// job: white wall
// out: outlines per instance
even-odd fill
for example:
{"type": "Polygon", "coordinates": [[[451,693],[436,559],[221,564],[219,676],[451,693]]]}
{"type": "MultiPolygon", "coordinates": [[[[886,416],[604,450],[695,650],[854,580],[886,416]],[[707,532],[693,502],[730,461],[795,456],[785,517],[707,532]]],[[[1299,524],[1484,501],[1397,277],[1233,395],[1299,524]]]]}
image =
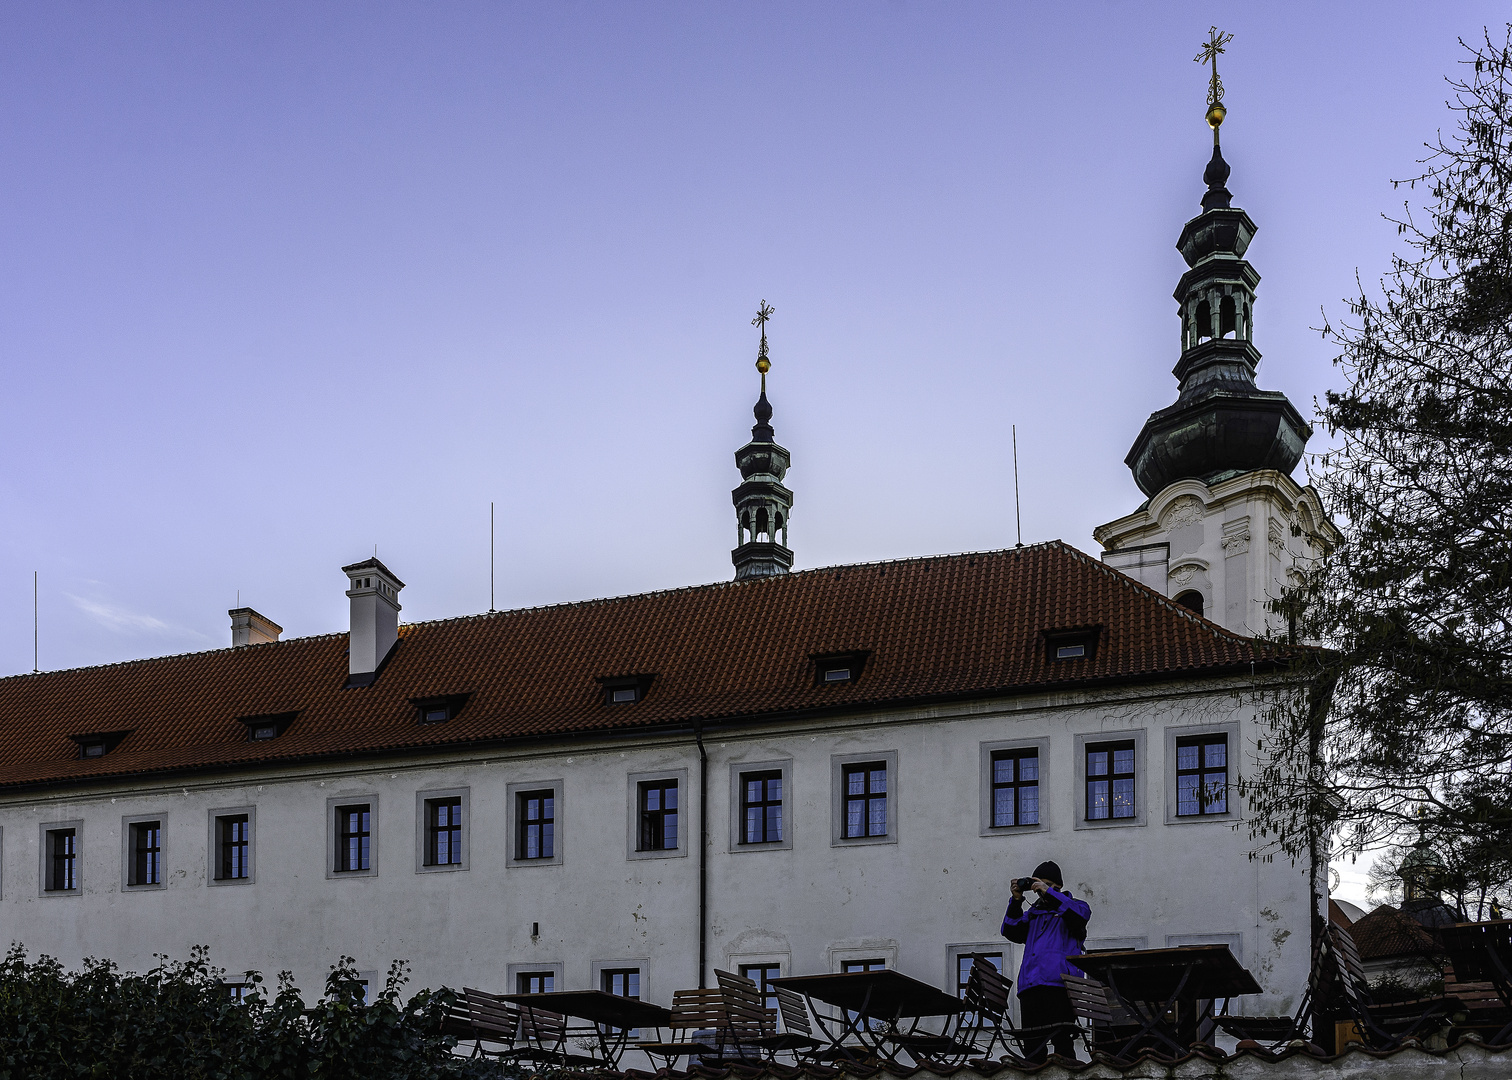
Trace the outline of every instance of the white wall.
{"type": "MultiPolygon", "coordinates": [[[[230,969],[292,970],[308,998],[318,992],[328,967],[344,952],[373,972],[399,956],[413,963],[414,987],[443,984],[510,992],[509,965],[563,965],[559,989],[589,986],[594,964],[616,960],[643,967],[642,997],[666,1004],[675,989],[697,986],[697,853],[635,860],[628,856],[627,775],[687,769],[682,822],[685,838],[696,828],[698,757],[691,735],[671,740],[579,743],[438,760],[397,760],[69,796],[10,796],[0,803],[4,858],[0,934],[73,964],[88,955],[112,957],[131,970],[150,967],[154,952],[184,957],[193,943],[211,944],[213,961],[230,969]],[[463,787],[470,791],[469,869],[416,873],[416,791],[463,787]],[[509,865],[507,785],[559,780],[564,784],[558,817],[559,865],[509,865]],[[377,796],[376,876],[334,879],[327,874],[327,800],[335,796],[377,796]],[[207,887],[207,816],[213,807],[256,806],[255,881],[207,887]],[[122,817],[159,814],[164,822],[166,888],[141,893],[122,890],[122,817]],[[82,819],[82,893],[39,896],[39,824],[82,819]]],[[[1303,989],[1309,952],[1306,871],[1248,859],[1252,843],[1242,820],[1168,820],[1167,728],[1231,729],[1230,760],[1253,760],[1252,715],[1229,690],[1168,687],[1089,697],[1063,695],[826,723],[709,734],[709,966],[775,959],[787,975],[836,970],[844,957],[883,956],[906,973],[949,988],[949,946],[991,942],[1011,952],[998,934],[1011,876],[1026,875],[1046,857],[1060,862],[1071,890],[1091,903],[1090,944],[1135,938],[1150,946],[1226,939],[1269,992],[1245,1010],[1290,1011],[1303,989]],[[1077,737],[1143,731],[1142,824],[1081,828],[1076,782],[1077,737]],[[832,838],[832,756],[896,752],[897,831],[887,842],[851,846],[832,838]],[[981,835],[981,745],[986,742],[1042,738],[1041,829],[981,835]],[[731,852],[730,764],[791,759],[787,808],[790,848],[731,852]]]]}

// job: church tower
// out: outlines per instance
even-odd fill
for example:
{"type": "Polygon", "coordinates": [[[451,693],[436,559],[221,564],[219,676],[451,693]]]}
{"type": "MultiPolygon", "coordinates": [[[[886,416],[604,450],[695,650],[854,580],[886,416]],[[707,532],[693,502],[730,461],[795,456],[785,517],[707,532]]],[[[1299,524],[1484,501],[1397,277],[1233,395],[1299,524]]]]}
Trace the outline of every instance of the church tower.
{"type": "Polygon", "coordinates": [[[735,462],[744,480],[731,492],[737,520],[737,547],[731,552],[737,580],[786,574],[792,569],[793,553],[787,546],[788,521],[794,493],[781,483],[790,464],[789,452],[774,441],[774,430],[770,423],[773,411],[767,398],[765,380],[770,364],[765,326],[774,311],[763,299],[753,324],[760,327],[761,335],[756,366],[761,376],[761,392],[753,411],[756,421],[751,430],[751,440],[735,452],[735,462]]]}
{"type": "Polygon", "coordinates": [[[1237,633],[1276,636],[1287,632],[1286,619],[1271,609],[1304,563],[1327,553],[1338,537],[1311,488],[1300,487],[1291,477],[1312,430],[1283,393],[1258,389],[1254,378],[1261,356],[1254,343],[1253,309],[1260,276],[1244,257],[1257,228],[1246,212],[1233,206],[1227,183],[1231,171],[1221,152],[1219,129],[1227,113],[1215,59],[1232,36],[1214,32],[1197,60],[1213,63],[1206,119],[1213,132],[1213,153],[1203,175],[1202,213],[1185,224],[1176,245],[1188,267],[1176,286],[1181,353],[1173,372],[1180,384],[1176,403],[1149,416],[1125,460],[1147,501],[1134,513],[1093,530],[1106,562],[1237,633]]]}

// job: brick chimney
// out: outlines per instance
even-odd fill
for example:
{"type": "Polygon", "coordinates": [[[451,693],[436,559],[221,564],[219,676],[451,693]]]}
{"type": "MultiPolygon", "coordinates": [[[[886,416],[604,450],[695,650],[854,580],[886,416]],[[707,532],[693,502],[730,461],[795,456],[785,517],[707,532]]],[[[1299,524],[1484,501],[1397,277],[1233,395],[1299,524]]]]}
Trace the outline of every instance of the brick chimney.
{"type": "Polygon", "coordinates": [[[278,641],[283,628],[250,607],[241,607],[227,611],[231,619],[232,644],[233,648],[274,642],[278,641]]]}
{"type": "Polygon", "coordinates": [[[405,584],[375,558],[341,568],[349,577],[350,587],[346,593],[350,600],[349,669],[348,687],[369,686],[375,681],[379,669],[397,641],[398,615],[401,609],[397,596],[405,584]]]}

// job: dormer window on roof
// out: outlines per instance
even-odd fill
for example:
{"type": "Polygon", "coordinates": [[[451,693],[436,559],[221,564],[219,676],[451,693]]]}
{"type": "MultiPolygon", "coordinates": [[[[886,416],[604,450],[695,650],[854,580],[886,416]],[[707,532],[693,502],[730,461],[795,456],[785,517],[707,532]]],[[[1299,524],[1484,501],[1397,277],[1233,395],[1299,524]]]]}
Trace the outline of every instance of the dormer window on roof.
{"type": "Polygon", "coordinates": [[[1046,646],[1046,659],[1052,663],[1088,659],[1094,657],[1102,626],[1091,626],[1050,630],[1043,633],[1046,646]]]}
{"type": "Polygon", "coordinates": [[[815,665],[815,680],[817,685],[835,685],[853,682],[860,678],[869,654],[869,650],[853,650],[844,652],[816,654],[811,657],[815,665]]]}
{"type": "Polygon", "coordinates": [[[412,699],[411,703],[417,708],[419,714],[416,721],[421,724],[430,724],[443,723],[456,718],[473,695],[469,692],[412,699]]]}
{"type": "Polygon", "coordinates": [[[622,705],[636,703],[644,699],[656,676],[651,673],[597,678],[602,689],[605,705],[622,705]]]}
{"type": "Polygon", "coordinates": [[[299,710],[269,714],[261,714],[239,717],[239,722],[245,726],[247,741],[263,741],[277,738],[283,734],[299,715],[299,710]]]}
{"type": "Polygon", "coordinates": [[[100,732],[69,736],[78,748],[78,757],[85,759],[100,758],[112,751],[130,732],[129,730],[110,732],[100,732]]]}

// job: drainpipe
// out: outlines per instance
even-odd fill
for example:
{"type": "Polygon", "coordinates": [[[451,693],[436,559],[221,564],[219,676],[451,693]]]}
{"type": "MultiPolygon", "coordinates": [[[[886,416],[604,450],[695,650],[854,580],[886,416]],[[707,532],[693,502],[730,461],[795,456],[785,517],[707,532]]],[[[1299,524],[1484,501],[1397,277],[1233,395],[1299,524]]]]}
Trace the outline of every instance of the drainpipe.
{"type": "Polygon", "coordinates": [[[698,915],[699,934],[698,985],[701,990],[706,987],[707,925],[707,851],[708,845],[707,822],[707,790],[708,760],[702,737],[702,722],[695,724],[695,738],[700,759],[699,774],[699,860],[698,864],[699,884],[698,915]]]}

